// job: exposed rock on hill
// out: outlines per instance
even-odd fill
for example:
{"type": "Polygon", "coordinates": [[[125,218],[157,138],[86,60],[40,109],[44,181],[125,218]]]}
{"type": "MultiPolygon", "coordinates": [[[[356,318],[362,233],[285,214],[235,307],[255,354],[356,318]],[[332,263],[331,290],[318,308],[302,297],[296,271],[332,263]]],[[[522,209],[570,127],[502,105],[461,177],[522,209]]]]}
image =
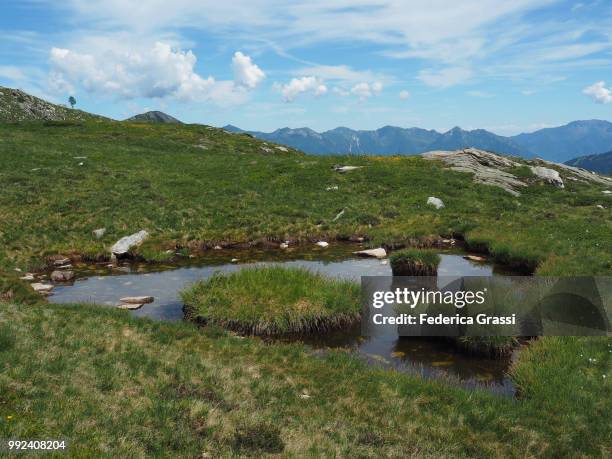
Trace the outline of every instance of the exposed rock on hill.
{"type": "Polygon", "coordinates": [[[98,115],[91,114],[77,109],[72,109],[59,105],[53,104],[44,100],[28,94],[18,89],[0,87],[0,122],[39,121],[82,121],[107,119],[98,115]]]}
{"type": "Polygon", "coordinates": [[[450,151],[434,151],[421,154],[427,160],[440,160],[451,166],[451,169],[462,172],[469,172],[473,174],[475,182],[499,187],[516,196],[520,195],[520,190],[528,185],[528,179],[518,177],[512,173],[514,168],[528,167],[535,179],[563,188],[564,184],[560,171],[570,180],[592,181],[604,185],[612,185],[612,179],[581,169],[538,159],[519,162],[507,157],[472,148],[462,150],[450,151]]]}

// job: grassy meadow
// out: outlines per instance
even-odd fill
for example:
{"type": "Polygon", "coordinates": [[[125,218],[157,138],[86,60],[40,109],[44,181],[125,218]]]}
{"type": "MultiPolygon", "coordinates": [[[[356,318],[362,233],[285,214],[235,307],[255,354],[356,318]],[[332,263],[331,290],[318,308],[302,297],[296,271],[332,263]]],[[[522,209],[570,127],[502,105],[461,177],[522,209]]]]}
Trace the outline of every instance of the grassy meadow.
{"type": "Polygon", "coordinates": [[[258,339],[240,338],[214,327],[200,327],[187,323],[163,323],[131,318],[126,312],[79,305],[23,305],[0,303],[0,438],[42,438],[67,439],[71,457],[226,457],[230,456],[325,457],[610,457],[611,344],[608,339],[554,338],[538,340],[523,350],[512,371],[521,395],[518,400],[481,391],[468,391],[432,380],[367,366],[349,353],[331,352],[322,357],[311,355],[307,347],[297,344],[268,344],[258,339]]]}
{"type": "Polygon", "coordinates": [[[416,157],[382,157],[308,156],[292,150],[285,152],[245,135],[236,135],[202,125],[171,125],[108,122],[66,123],[34,123],[0,124],[0,242],[4,250],[0,255],[0,267],[7,271],[39,268],[48,256],[59,254],[80,254],[91,258],[108,255],[108,247],[121,237],[146,228],[153,237],[139,251],[150,260],[164,260],[166,250],[184,246],[192,250],[228,243],[347,238],[366,235],[373,245],[426,241],[441,235],[464,235],[473,248],[490,250],[499,261],[536,270],[542,274],[576,274],[609,273],[612,269],[611,210],[596,208],[597,203],[609,207],[611,198],[602,193],[603,187],[568,180],[565,190],[534,182],[518,199],[498,188],[473,183],[469,174],[449,171],[441,164],[416,157]],[[343,174],[332,170],[335,163],[366,166],[343,174]],[[425,204],[429,195],[441,198],[447,206],[439,210],[425,204]],[[96,240],[91,231],[103,227],[108,230],[102,239],[96,240]]]}

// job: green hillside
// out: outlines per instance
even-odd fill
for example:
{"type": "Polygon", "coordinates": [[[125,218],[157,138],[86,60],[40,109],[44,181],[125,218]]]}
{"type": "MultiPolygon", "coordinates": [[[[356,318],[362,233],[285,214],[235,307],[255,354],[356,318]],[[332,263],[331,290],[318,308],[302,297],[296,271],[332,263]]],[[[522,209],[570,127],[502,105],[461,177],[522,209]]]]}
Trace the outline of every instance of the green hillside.
{"type": "Polygon", "coordinates": [[[97,120],[108,119],[97,115],[92,114],[76,109],[71,109],[64,106],[53,104],[24,92],[18,89],[0,87],[0,122],[41,121],[39,120],[52,121],[78,121],[97,120]]]}

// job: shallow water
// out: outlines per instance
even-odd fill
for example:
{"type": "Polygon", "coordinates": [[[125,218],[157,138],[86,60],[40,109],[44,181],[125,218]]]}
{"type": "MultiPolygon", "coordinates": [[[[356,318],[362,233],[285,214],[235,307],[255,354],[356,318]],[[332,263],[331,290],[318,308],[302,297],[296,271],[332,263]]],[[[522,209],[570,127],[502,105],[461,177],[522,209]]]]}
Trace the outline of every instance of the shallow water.
{"type": "MultiPolygon", "coordinates": [[[[216,272],[232,272],[248,267],[276,264],[288,267],[300,267],[330,276],[358,281],[361,276],[391,276],[391,269],[388,262],[370,258],[356,258],[349,252],[356,249],[353,245],[348,249],[323,250],[306,253],[291,251],[280,253],[276,250],[272,259],[263,252],[241,252],[219,251],[205,259],[187,260],[178,266],[161,266],[127,265],[121,268],[127,272],[118,272],[103,265],[98,267],[82,266],[77,272],[77,280],[71,285],[57,285],[49,301],[57,303],[91,303],[112,307],[116,305],[121,297],[148,295],[155,297],[154,302],[130,313],[138,317],[147,317],[157,320],[183,320],[183,312],[179,292],[193,282],[210,277],[216,272]],[[234,258],[238,258],[237,262],[228,262],[234,258]],[[262,257],[271,261],[261,261],[262,257]]],[[[444,341],[419,338],[398,337],[394,331],[366,338],[361,337],[359,328],[323,336],[300,339],[318,349],[329,348],[350,348],[371,363],[403,371],[416,372],[427,377],[444,377],[464,385],[485,385],[496,392],[512,394],[513,390],[511,382],[505,373],[510,362],[506,359],[496,360],[463,355],[444,341]]],[[[438,272],[439,276],[489,276],[497,273],[496,266],[484,263],[476,263],[463,259],[461,255],[443,253],[438,272]]]]}

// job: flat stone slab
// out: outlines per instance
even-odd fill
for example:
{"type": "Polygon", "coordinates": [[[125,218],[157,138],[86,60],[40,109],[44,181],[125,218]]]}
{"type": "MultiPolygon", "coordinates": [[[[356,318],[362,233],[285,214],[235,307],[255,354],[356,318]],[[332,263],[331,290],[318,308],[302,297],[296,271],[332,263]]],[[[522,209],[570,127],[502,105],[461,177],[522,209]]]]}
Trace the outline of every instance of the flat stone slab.
{"type": "Polygon", "coordinates": [[[380,259],[385,258],[387,255],[386,250],[383,248],[376,248],[374,249],[370,249],[353,252],[353,254],[366,257],[372,257],[380,259]]]}
{"type": "Polygon", "coordinates": [[[50,284],[36,283],[32,283],[31,286],[32,287],[34,291],[42,293],[47,293],[53,290],[54,286],[50,284]]]}
{"type": "Polygon", "coordinates": [[[324,241],[320,241],[315,244],[320,247],[325,248],[329,246],[329,243],[324,241]]]}
{"type": "Polygon", "coordinates": [[[125,236],[118,241],[112,246],[111,251],[114,255],[121,255],[125,254],[133,247],[140,245],[144,240],[148,238],[149,234],[146,230],[142,230],[129,236],[125,236]]]}
{"type": "Polygon", "coordinates": [[[467,260],[479,262],[483,262],[486,261],[486,258],[481,256],[473,255],[467,255],[462,257],[467,260]]]}
{"type": "Polygon", "coordinates": [[[117,308],[120,309],[135,310],[140,308],[145,304],[143,303],[121,303],[117,305],[117,308]]]}
{"type": "Polygon", "coordinates": [[[120,299],[121,303],[136,304],[140,304],[151,303],[155,300],[153,296],[135,296],[133,297],[125,297],[120,299]]]}

